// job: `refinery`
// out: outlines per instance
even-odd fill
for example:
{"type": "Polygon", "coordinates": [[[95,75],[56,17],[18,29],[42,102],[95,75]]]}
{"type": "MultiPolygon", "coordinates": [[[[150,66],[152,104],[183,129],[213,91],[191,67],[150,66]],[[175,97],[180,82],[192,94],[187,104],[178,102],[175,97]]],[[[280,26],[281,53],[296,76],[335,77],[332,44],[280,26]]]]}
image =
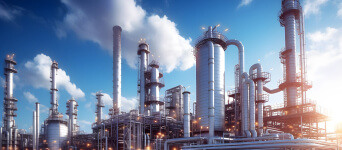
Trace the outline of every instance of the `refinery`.
{"type": "Polygon", "coordinates": [[[193,52],[196,62],[196,91],[194,103],[190,102],[191,94],[186,85],[181,83],[177,86],[167,89],[162,94],[160,89],[165,88],[164,75],[160,68],[160,63],[151,56],[150,46],[147,40],[142,39],[137,43],[138,69],[137,85],[124,85],[128,86],[137,86],[138,101],[138,109],[134,109],[127,112],[122,112],[122,85],[121,78],[125,76],[122,72],[122,51],[121,46],[123,32],[120,26],[112,27],[113,55],[113,78],[107,81],[113,80],[113,107],[109,109],[108,118],[104,117],[103,112],[105,105],[103,98],[104,94],[100,91],[95,93],[96,101],[96,111],[86,113],[96,113],[96,119],[91,125],[92,133],[81,133],[78,121],[78,100],[72,97],[66,102],[67,112],[59,112],[59,101],[56,76],[59,70],[59,65],[57,61],[53,61],[50,68],[50,103],[48,117],[40,124],[40,118],[41,112],[40,103],[35,103],[35,109],[32,114],[32,133],[17,128],[16,121],[19,100],[13,95],[14,75],[21,71],[16,69],[15,54],[9,54],[5,57],[4,78],[5,79],[3,109],[3,115],[0,138],[2,149],[7,150],[79,150],[152,150],[174,150],[245,149],[339,149],[338,139],[328,138],[326,126],[319,126],[329,121],[329,116],[318,109],[318,105],[306,98],[306,92],[313,87],[307,76],[307,67],[305,47],[304,21],[303,10],[299,0],[282,0],[280,13],[278,18],[281,26],[285,31],[285,48],[279,52],[279,57],[283,67],[283,78],[278,87],[274,89],[268,88],[267,83],[276,82],[271,80],[271,73],[264,71],[261,63],[256,62],[250,66],[245,66],[245,49],[243,43],[238,39],[229,39],[218,30],[219,25],[207,27],[201,36],[197,39],[193,52]],[[226,50],[231,47],[236,47],[238,51],[238,62],[233,70],[226,70],[225,61],[226,50]],[[278,107],[268,105],[269,95],[282,92],[284,105],[278,107]],[[225,80],[235,80],[235,86],[233,90],[225,89],[225,80]],[[225,72],[233,72],[235,76],[233,79],[225,79],[225,72]],[[231,101],[225,102],[225,97],[230,97],[231,101]],[[193,105],[193,111],[189,110],[193,105]]]}

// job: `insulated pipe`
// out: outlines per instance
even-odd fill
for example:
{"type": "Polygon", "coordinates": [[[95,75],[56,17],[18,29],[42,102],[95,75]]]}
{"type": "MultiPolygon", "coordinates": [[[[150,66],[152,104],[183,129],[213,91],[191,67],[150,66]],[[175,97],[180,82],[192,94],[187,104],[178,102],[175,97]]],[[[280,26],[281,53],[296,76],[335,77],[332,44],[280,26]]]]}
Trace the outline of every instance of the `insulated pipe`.
{"type": "MultiPolygon", "coordinates": [[[[214,127],[215,123],[214,121],[215,117],[214,112],[215,112],[214,103],[214,82],[214,59],[215,61],[214,54],[214,45],[212,41],[208,41],[209,52],[208,65],[209,82],[208,84],[209,90],[208,88],[209,95],[208,99],[209,98],[208,102],[209,102],[208,106],[209,116],[208,114],[209,120],[209,142],[210,144],[214,141],[210,140],[214,137],[214,127]]],[[[209,36],[212,37],[212,28],[210,25],[208,32],[209,32],[209,36]]]]}
{"type": "Polygon", "coordinates": [[[190,93],[189,91],[185,91],[181,94],[183,94],[184,104],[184,118],[183,116],[184,122],[183,122],[184,124],[184,137],[190,137],[190,93]]]}
{"type": "Polygon", "coordinates": [[[149,49],[149,45],[146,43],[140,43],[138,47],[138,55],[140,55],[140,67],[139,72],[140,70],[140,103],[139,112],[140,114],[144,114],[145,112],[145,103],[146,97],[145,82],[145,71],[147,70],[148,60],[149,49]]]}
{"type": "Polygon", "coordinates": [[[40,109],[40,105],[37,101],[36,104],[36,123],[35,121],[36,125],[36,134],[35,132],[36,136],[36,149],[39,150],[39,131],[40,127],[39,120],[40,112],[39,107],[40,109]]]}
{"type": "Polygon", "coordinates": [[[241,42],[237,40],[233,39],[231,40],[227,40],[226,42],[227,46],[231,45],[235,45],[238,49],[239,55],[239,65],[240,69],[239,76],[240,74],[239,81],[239,85],[241,90],[242,82],[242,75],[244,72],[244,47],[242,43],[243,42],[241,42]]]}
{"type": "Polygon", "coordinates": [[[271,94],[277,93],[281,91],[282,91],[282,90],[278,88],[274,89],[272,89],[272,90],[264,86],[263,85],[263,90],[268,93],[271,94]]]}
{"type": "Polygon", "coordinates": [[[58,91],[56,85],[56,78],[58,66],[58,63],[55,61],[53,61],[51,67],[51,108],[52,114],[49,115],[56,115],[58,112],[58,108],[57,91],[58,91]]]}
{"type": "Polygon", "coordinates": [[[253,80],[249,79],[246,81],[245,79],[245,84],[248,84],[249,88],[249,120],[250,126],[249,124],[251,135],[253,138],[257,137],[257,133],[255,129],[255,85],[253,80]]]}
{"type": "Polygon", "coordinates": [[[174,143],[185,143],[192,142],[196,142],[204,140],[208,140],[207,139],[206,137],[189,137],[187,138],[179,138],[169,139],[164,142],[164,150],[169,150],[169,144],[174,143]]]}
{"type": "Polygon", "coordinates": [[[248,79],[248,75],[245,71],[240,78],[243,80],[242,89],[242,95],[241,99],[242,99],[241,103],[242,107],[242,117],[241,121],[242,123],[241,127],[242,129],[243,135],[247,137],[251,137],[251,134],[249,130],[248,129],[248,102],[248,86],[245,81],[249,80],[248,79]]]}
{"type": "Polygon", "coordinates": [[[116,115],[120,113],[121,99],[121,34],[122,30],[120,26],[114,26],[113,29],[113,115],[116,115]]]}
{"type": "Polygon", "coordinates": [[[33,120],[32,124],[33,128],[32,135],[32,142],[33,150],[37,150],[36,147],[36,111],[33,111],[33,120]]]}
{"type": "Polygon", "coordinates": [[[262,136],[263,132],[263,102],[260,101],[262,97],[263,91],[263,86],[262,71],[262,67],[260,63],[256,63],[250,67],[249,74],[251,77],[253,74],[253,72],[256,68],[257,72],[257,96],[258,104],[257,102],[258,112],[258,128],[259,136],[262,136]]]}

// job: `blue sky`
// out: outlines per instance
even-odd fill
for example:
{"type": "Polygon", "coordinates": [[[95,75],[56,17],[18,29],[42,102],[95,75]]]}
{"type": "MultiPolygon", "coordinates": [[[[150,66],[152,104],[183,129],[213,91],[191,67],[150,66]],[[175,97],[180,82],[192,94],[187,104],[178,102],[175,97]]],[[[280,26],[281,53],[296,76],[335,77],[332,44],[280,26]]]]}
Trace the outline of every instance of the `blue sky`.
{"type": "MultiPolygon", "coordinates": [[[[253,64],[259,62],[263,65],[264,69],[272,74],[272,81],[266,85],[271,88],[276,88],[278,80],[282,78],[282,67],[278,57],[279,52],[284,46],[284,28],[278,23],[278,15],[281,5],[281,0],[222,0],[208,1],[198,0],[182,1],[178,0],[148,1],[141,0],[95,1],[59,0],[47,1],[42,0],[30,1],[10,0],[12,1],[0,1],[0,58],[5,58],[6,54],[15,53],[18,73],[15,79],[15,96],[18,100],[18,109],[16,123],[19,128],[29,129],[32,121],[32,112],[35,100],[44,105],[40,120],[43,121],[47,116],[46,108],[50,106],[50,100],[48,76],[49,70],[47,63],[52,60],[56,60],[61,68],[59,74],[61,80],[58,85],[59,90],[59,112],[66,114],[66,101],[74,96],[79,104],[79,123],[84,131],[91,132],[90,125],[95,119],[95,98],[94,93],[100,90],[107,94],[105,111],[109,109],[112,95],[112,79],[111,26],[118,24],[123,28],[122,92],[124,109],[129,111],[129,106],[134,107],[136,103],[137,89],[137,71],[134,66],[136,62],[136,49],[139,38],[145,38],[150,45],[152,53],[161,61],[166,86],[162,89],[161,94],[167,89],[179,85],[190,86],[191,100],[195,100],[196,91],[194,58],[191,53],[192,47],[203,31],[201,27],[220,24],[219,30],[230,29],[223,33],[230,39],[238,39],[245,45],[246,71],[253,64]]],[[[327,107],[335,107],[331,104],[335,103],[339,86],[342,81],[338,76],[342,70],[335,66],[342,63],[342,3],[337,0],[305,0],[301,2],[305,10],[306,24],[307,49],[309,58],[308,71],[314,86],[309,96],[327,107]]],[[[236,47],[229,47],[226,51],[226,90],[232,89],[234,84],[233,70],[238,58],[236,47]]],[[[282,103],[282,94],[271,95],[269,104],[282,103]]],[[[0,97],[3,97],[3,88],[0,88],[0,97]]],[[[333,113],[339,112],[337,106],[333,113]]],[[[0,61],[2,67],[5,61],[0,61]]],[[[2,75],[4,69],[0,69],[2,75]]]]}

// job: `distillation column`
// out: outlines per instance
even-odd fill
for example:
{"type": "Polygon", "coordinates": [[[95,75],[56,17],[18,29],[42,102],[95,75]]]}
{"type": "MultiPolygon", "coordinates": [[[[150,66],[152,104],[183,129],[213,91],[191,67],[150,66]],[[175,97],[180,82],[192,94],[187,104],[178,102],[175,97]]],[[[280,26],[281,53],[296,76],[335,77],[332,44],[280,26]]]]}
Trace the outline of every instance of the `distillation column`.
{"type": "Polygon", "coordinates": [[[148,103],[151,104],[151,114],[158,112],[159,112],[159,105],[163,103],[160,100],[159,94],[160,88],[161,88],[165,85],[160,81],[160,79],[163,75],[159,71],[159,66],[157,62],[155,61],[153,61],[150,65],[151,69],[150,70],[151,77],[149,83],[150,92],[149,101],[148,103]]]}
{"type": "Polygon", "coordinates": [[[140,94],[139,111],[140,114],[144,114],[145,112],[145,104],[146,97],[145,80],[146,82],[145,73],[146,69],[147,71],[148,58],[148,54],[150,53],[149,49],[149,45],[147,43],[143,42],[139,44],[138,55],[140,55],[140,69],[139,67],[140,75],[140,94]]]}
{"type": "Polygon", "coordinates": [[[102,109],[104,106],[104,104],[102,98],[103,94],[101,92],[97,92],[96,95],[97,102],[96,109],[96,116],[97,114],[96,119],[96,123],[99,124],[101,123],[102,119],[102,109]]]}
{"type": "Polygon", "coordinates": [[[285,81],[280,87],[282,86],[285,88],[286,94],[287,107],[291,107],[296,105],[297,95],[297,87],[298,87],[296,79],[296,16],[298,15],[300,8],[299,1],[297,0],[282,0],[282,13],[280,17],[280,21],[281,25],[285,27],[285,49],[281,54],[285,59],[286,72],[286,76],[285,81]]]}
{"type": "Polygon", "coordinates": [[[121,99],[121,34],[122,30],[120,26],[114,26],[113,29],[113,115],[116,115],[120,113],[121,99]]]}
{"type": "Polygon", "coordinates": [[[75,134],[76,136],[77,128],[77,110],[78,112],[77,108],[78,104],[75,100],[76,99],[72,98],[66,103],[67,107],[67,111],[66,115],[67,114],[69,118],[69,138],[72,138],[75,134]]]}
{"type": "Polygon", "coordinates": [[[53,61],[51,67],[51,101],[50,116],[55,116],[59,114],[58,109],[58,105],[57,92],[58,90],[56,86],[56,74],[57,76],[58,63],[55,61],[53,61]]]}
{"type": "Polygon", "coordinates": [[[17,136],[12,134],[15,133],[16,128],[14,118],[15,117],[17,116],[15,112],[17,108],[16,104],[18,100],[13,97],[13,73],[17,73],[17,70],[13,67],[17,64],[14,60],[14,54],[11,55],[7,55],[5,61],[5,68],[4,72],[6,80],[5,87],[5,91],[4,106],[3,104],[4,110],[4,116],[3,121],[4,129],[6,133],[7,139],[5,140],[7,149],[14,149],[16,141],[15,137],[17,136]]]}

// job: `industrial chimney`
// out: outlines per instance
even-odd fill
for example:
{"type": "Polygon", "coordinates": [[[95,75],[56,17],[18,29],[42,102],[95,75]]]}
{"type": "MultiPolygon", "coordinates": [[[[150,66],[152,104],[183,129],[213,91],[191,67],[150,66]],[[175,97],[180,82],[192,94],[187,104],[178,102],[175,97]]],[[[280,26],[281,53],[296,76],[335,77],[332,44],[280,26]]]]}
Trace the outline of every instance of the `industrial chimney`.
{"type": "Polygon", "coordinates": [[[120,113],[121,97],[121,34],[122,30],[120,26],[114,26],[113,29],[113,115],[116,115],[120,113]]]}

